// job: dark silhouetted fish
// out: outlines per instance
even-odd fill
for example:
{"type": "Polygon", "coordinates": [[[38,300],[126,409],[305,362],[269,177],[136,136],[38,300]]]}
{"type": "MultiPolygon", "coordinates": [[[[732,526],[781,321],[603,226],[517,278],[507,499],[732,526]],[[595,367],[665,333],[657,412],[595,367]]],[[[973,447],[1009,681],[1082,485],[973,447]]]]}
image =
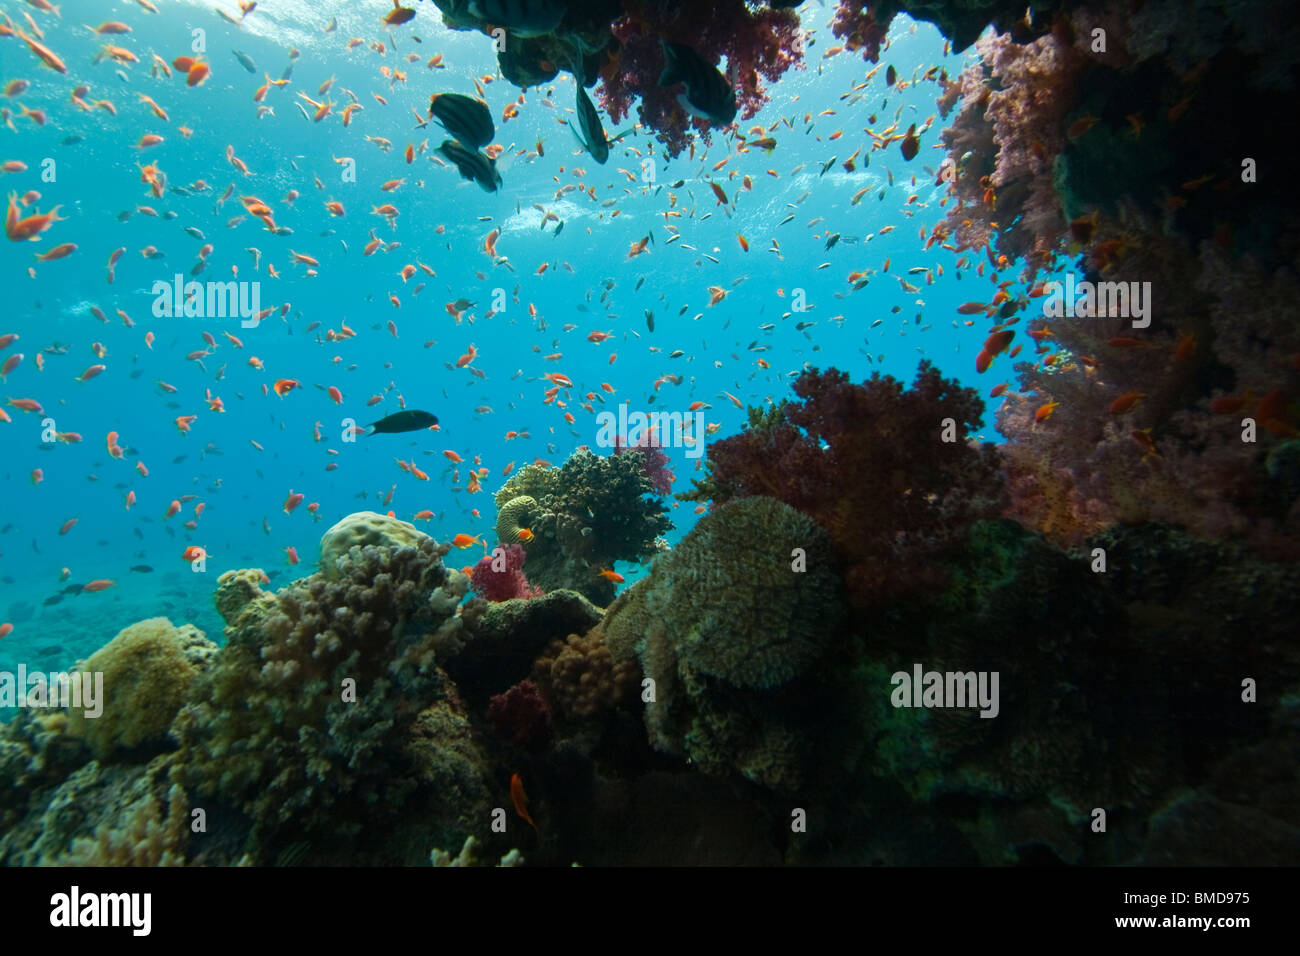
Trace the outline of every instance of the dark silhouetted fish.
{"type": "Polygon", "coordinates": [[[367,436],[378,433],[400,433],[416,431],[429,428],[439,423],[437,417],[430,413],[424,411],[411,409],[393,414],[367,426],[363,434],[367,436]]]}
{"type": "Polygon", "coordinates": [[[446,140],[435,150],[445,158],[455,164],[463,178],[477,182],[485,191],[496,192],[503,184],[502,178],[496,169],[495,161],[480,152],[468,149],[458,141],[446,140]]]}
{"type": "Polygon", "coordinates": [[[495,136],[495,130],[490,111],[483,101],[466,95],[454,93],[433,94],[430,100],[428,115],[436,119],[460,143],[473,148],[480,148],[489,144],[495,136]]]}
{"type": "Polygon", "coordinates": [[[681,81],[687,88],[686,93],[678,96],[679,103],[691,114],[719,125],[731,123],[737,113],[737,105],[733,89],[717,69],[703,60],[695,50],[683,44],[670,43],[661,39],[666,65],[658,80],[659,86],[670,87],[681,81]]]}

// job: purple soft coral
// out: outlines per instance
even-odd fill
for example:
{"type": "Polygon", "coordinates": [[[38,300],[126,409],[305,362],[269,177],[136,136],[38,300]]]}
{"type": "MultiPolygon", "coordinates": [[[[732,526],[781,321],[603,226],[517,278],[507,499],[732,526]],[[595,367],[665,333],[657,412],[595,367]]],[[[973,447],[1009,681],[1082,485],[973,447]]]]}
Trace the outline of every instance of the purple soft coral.
{"type": "Polygon", "coordinates": [[[670,493],[675,474],[666,467],[671,459],[659,449],[663,447],[650,435],[646,434],[640,437],[635,445],[626,445],[621,436],[616,436],[614,454],[627,453],[634,453],[642,456],[642,470],[657,494],[666,495],[670,493]]]}

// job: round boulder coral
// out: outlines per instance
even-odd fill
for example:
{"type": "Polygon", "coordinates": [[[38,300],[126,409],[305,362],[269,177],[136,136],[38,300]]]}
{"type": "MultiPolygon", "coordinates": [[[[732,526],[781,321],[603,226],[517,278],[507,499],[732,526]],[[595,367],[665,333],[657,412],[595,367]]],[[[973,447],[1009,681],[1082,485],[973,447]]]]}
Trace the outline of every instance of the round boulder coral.
{"type": "Polygon", "coordinates": [[[84,738],[98,759],[108,758],[118,747],[130,748],[162,739],[187,696],[190,685],[215,647],[190,625],[177,630],[168,619],[159,617],[138,622],[126,628],[79,667],[80,673],[103,674],[102,713],[93,718],[82,708],[68,711],[68,733],[84,738]]]}
{"type": "Polygon", "coordinates": [[[655,569],[656,582],[647,595],[647,611],[667,621],[680,657],[693,669],[741,688],[771,688],[785,683],[805,672],[819,657],[839,610],[832,544],[828,535],[806,515],[770,497],[747,497],[728,504],[707,515],[655,569]]]}
{"type": "Polygon", "coordinates": [[[432,539],[408,522],[373,512],[364,511],[348,515],[328,530],[321,539],[321,572],[327,580],[338,580],[341,576],[338,561],[354,547],[375,546],[392,549],[417,546],[423,541],[432,539]]]}

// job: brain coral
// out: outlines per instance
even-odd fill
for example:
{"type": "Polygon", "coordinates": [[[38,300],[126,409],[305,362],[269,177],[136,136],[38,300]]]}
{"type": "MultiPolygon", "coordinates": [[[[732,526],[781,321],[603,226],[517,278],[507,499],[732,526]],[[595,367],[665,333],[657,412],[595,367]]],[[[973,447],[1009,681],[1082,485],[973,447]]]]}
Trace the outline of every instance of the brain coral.
{"type": "Polygon", "coordinates": [[[341,577],[337,561],[353,547],[376,546],[386,548],[413,547],[430,538],[409,523],[376,512],[363,511],[346,516],[327,531],[321,540],[321,571],[328,580],[337,580],[341,577]]]}
{"type": "Polygon", "coordinates": [[[676,635],[676,649],[686,663],[698,671],[742,688],[769,688],[783,684],[804,672],[818,658],[829,630],[828,610],[837,607],[837,575],[830,563],[833,551],[829,536],[808,517],[775,499],[758,496],[736,500],[706,515],[671,553],[655,566],[656,585],[647,593],[647,611],[667,621],[669,632],[676,635]],[[807,571],[792,571],[794,549],[804,549],[807,571]]]}
{"type": "Polygon", "coordinates": [[[509,500],[501,508],[498,515],[496,530],[499,540],[506,545],[519,542],[519,531],[523,528],[529,528],[542,509],[534,497],[526,495],[520,495],[509,500]]]}
{"type": "Polygon", "coordinates": [[[103,712],[98,718],[87,717],[82,709],[69,710],[67,732],[84,738],[98,759],[107,759],[119,746],[127,748],[161,740],[185,700],[192,681],[216,647],[191,625],[176,629],[168,619],[160,617],[141,621],[120,631],[115,638],[90,657],[79,669],[82,673],[103,673],[103,712]]]}

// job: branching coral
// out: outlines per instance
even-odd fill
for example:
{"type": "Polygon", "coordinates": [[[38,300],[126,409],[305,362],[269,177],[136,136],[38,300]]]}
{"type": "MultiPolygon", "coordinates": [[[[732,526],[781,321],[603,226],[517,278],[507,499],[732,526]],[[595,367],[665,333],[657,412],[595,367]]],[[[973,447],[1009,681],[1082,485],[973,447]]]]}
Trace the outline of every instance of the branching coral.
{"type": "Polygon", "coordinates": [[[604,643],[601,632],[594,629],[586,635],[570,634],[566,640],[555,640],[536,662],[533,673],[537,683],[562,717],[592,717],[633,699],[641,672],[633,659],[616,660],[604,643]]]}
{"type": "Polygon", "coordinates": [[[967,436],[979,428],[983,405],[976,392],[945,379],[927,362],[922,362],[911,389],[878,372],[862,385],[849,384],[846,373],[806,370],[792,386],[801,401],[787,403],[764,420],[753,410],[747,430],[708,446],[709,476],[681,498],[722,502],[751,495],[770,495],[808,515],[829,533],[844,568],[850,600],[859,607],[941,586],[943,573],[932,558],[963,538],[971,521],[998,513],[1002,503],[995,451],[968,444],[967,436]]]}
{"type": "Polygon", "coordinates": [[[424,707],[444,694],[445,679],[437,665],[437,654],[457,647],[462,622],[455,610],[467,589],[468,579],[443,567],[440,550],[426,537],[411,548],[354,547],[335,561],[337,581],[317,574],[250,603],[227,630],[228,642],[204,674],[172,727],[182,744],[174,777],[195,794],[216,795],[240,808],[254,820],[254,843],[292,819],[306,829],[317,823],[312,814],[347,800],[369,808],[371,813],[400,805],[412,788],[400,740],[424,707]]]}

